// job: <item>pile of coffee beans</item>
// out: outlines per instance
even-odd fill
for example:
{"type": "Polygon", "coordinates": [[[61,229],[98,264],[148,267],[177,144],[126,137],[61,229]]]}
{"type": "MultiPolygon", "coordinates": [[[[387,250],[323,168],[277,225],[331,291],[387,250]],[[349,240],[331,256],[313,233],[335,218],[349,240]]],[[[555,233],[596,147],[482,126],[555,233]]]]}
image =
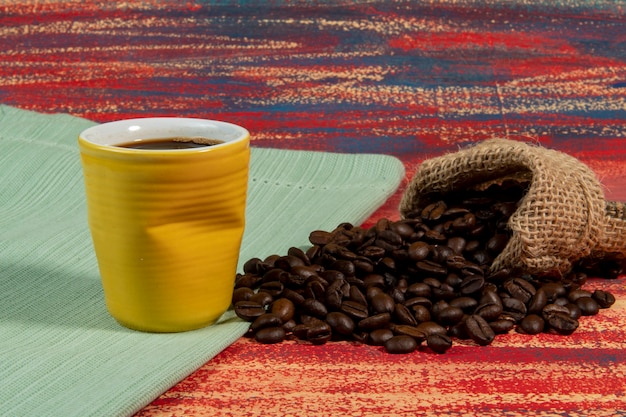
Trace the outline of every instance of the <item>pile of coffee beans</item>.
{"type": "MultiPolygon", "coordinates": [[[[527,185],[523,182],[506,181],[479,191],[465,191],[442,196],[432,196],[431,203],[401,221],[382,219],[368,229],[345,223],[330,231],[312,231],[309,238],[311,245],[306,251],[292,246],[285,255],[273,255],[264,259],[252,258],[245,263],[243,273],[237,275],[232,301],[236,315],[252,323],[248,334],[261,343],[279,343],[290,338],[320,344],[335,340],[351,340],[384,347],[390,353],[411,353],[423,344],[434,352],[443,353],[451,347],[454,339],[470,339],[482,346],[490,344],[496,336],[514,330],[528,334],[551,332],[567,335],[577,330],[580,316],[593,315],[615,303],[615,299],[610,293],[598,290],[591,292],[582,288],[587,276],[581,268],[560,279],[527,275],[521,272],[505,270],[489,273],[491,262],[505,248],[510,236],[506,221],[515,211],[527,185]]],[[[621,273],[611,269],[613,275],[621,273]]]]}

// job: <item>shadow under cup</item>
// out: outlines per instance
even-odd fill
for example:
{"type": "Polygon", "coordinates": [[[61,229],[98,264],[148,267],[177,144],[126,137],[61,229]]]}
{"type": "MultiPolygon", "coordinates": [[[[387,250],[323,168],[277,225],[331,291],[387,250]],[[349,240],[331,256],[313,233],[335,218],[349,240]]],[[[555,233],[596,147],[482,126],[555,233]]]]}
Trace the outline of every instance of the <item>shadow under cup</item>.
{"type": "Polygon", "coordinates": [[[180,332],[204,327],[216,321],[230,305],[244,226],[250,150],[248,131],[240,126],[212,120],[181,118],[144,118],[105,123],[83,131],[78,138],[85,183],[89,223],[108,310],[119,323],[131,329],[152,332],[180,332]],[[214,145],[183,149],[136,149],[118,145],[173,137],[182,138],[204,138],[220,142],[214,145]]]}

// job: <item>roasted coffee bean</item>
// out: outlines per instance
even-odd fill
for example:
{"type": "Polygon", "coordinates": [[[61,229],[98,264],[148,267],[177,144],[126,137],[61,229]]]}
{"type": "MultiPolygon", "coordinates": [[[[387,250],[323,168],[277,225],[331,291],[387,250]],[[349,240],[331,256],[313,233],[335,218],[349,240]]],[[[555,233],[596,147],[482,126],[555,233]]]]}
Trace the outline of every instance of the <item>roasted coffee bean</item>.
{"type": "Polygon", "coordinates": [[[528,303],[527,312],[533,314],[540,314],[543,309],[548,303],[548,297],[545,291],[540,287],[530,299],[528,303]]]}
{"type": "Polygon", "coordinates": [[[540,316],[536,314],[530,314],[525,317],[520,321],[518,325],[518,329],[523,333],[531,335],[539,334],[539,333],[543,332],[545,324],[544,319],[540,316]]]}
{"type": "Polygon", "coordinates": [[[346,280],[350,285],[351,287],[354,286],[360,289],[365,289],[365,284],[364,286],[363,280],[355,276],[348,276],[347,275],[346,280]]]}
{"type": "Polygon", "coordinates": [[[566,305],[561,305],[553,303],[546,305],[542,311],[542,315],[545,320],[547,320],[547,316],[553,314],[560,314],[569,315],[569,311],[567,307],[564,306],[566,305]]]}
{"type": "Polygon", "coordinates": [[[312,343],[312,344],[319,345],[323,344],[330,340],[332,335],[332,331],[331,327],[327,323],[323,321],[318,320],[313,323],[309,325],[306,334],[306,339],[312,343]]]}
{"type": "Polygon", "coordinates": [[[261,304],[254,301],[249,300],[247,301],[241,301],[237,302],[234,306],[234,310],[236,315],[244,320],[249,321],[253,321],[258,317],[266,313],[265,307],[261,304]]]}
{"type": "Polygon", "coordinates": [[[483,276],[479,275],[469,275],[464,278],[460,285],[459,289],[461,294],[466,296],[480,292],[483,288],[485,283],[483,276]]]}
{"type": "Polygon", "coordinates": [[[305,265],[303,260],[295,256],[290,255],[282,256],[275,260],[274,265],[275,267],[286,271],[290,271],[292,267],[305,265]]]}
{"type": "Polygon", "coordinates": [[[417,296],[419,297],[413,297],[407,300],[406,300],[404,304],[407,308],[412,309],[416,306],[420,305],[425,307],[429,310],[431,309],[433,305],[433,301],[431,298],[425,297],[421,297],[417,296]]]}
{"type": "Polygon", "coordinates": [[[368,274],[363,280],[363,282],[366,288],[375,287],[381,288],[385,288],[385,280],[383,276],[379,274],[368,274]]]}
{"type": "Polygon", "coordinates": [[[371,345],[378,346],[382,346],[390,339],[394,336],[392,331],[389,329],[376,329],[369,333],[369,341],[371,345]]]}
{"type": "Polygon", "coordinates": [[[614,304],[616,300],[614,296],[610,293],[602,290],[595,290],[592,294],[592,298],[596,301],[601,308],[608,308],[614,304]]]}
{"type": "MultiPolygon", "coordinates": [[[[295,266],[291,269],[290,273],[298,276],[306,281],[312,277],[317,276],[318,271],[312,266],[303,265],[301,266],[295,266]]],[[[287,281],[279,278],[282,283],[287,281]]],[[[283,270],[283,275],[286,274],[283,270]]]]}
{"type": "Polygon", "coordinates": [[[592,297],[593,293],[586,290],[581,289],[577,289],[570,292],[567,297],[570,302],[575,302],[578,298],[585,297],[592,297]]]}
{"type": "Polygon", "coordinates": [[[476,216],[472,213],[467,213],[461,217],[457,217],[457,218],[453,220],[452,227],[456,232],[463,232],[468,231],[472,229],[476,226],[476,220],[477,222],[476,216]]]}
{"type": "Polygon", "coordinates": [[[368,303],[366,297],[357,286],[351,286],[349,290],[349,300],[351,300],[355,302],[363,305],[368,306],[368,303]]]}
{"type": "Polygon", "coordinates": [[[430,276],[437,277],[447,276],[447,268],[433,261],[427,260],[424,260],[416,262],[416,266],[417,270],[421,272],[430,276]]]}
{"type": "MultiPolygon", "coordinates": [[[[284,289],[284,284],[279,281],[272,281],[270,282],[265,282],[260,285],[259,293],[264,292],[270,295],[274,299],[275,297],[279,297],[282,293],[284,289]]],[[[254,296],[250,298],[254,300],[254,296]]]]}
{"type": "Polygon", "coordinates": [[[555,330],[558,334],[568,335],[574,332],[579,326],[579,322],[575,319],[571,318],[569,314],[560,312],[551,312],[547,313],[544,313],[543,317],[551,329],[555,330]]]}
{"type": "Polygon", "coordinates": [[[464,252],[466,254],[471,254],[478,250],[482,245],[480,241],[476,240],[468,240],[465,247],[464,252]]]}
{"type": "Polygon", "coordinates": [[[236,276],[235,285],[235,289],[241,288],[243,287],[254,288],[261,279],[261,277],[257,275],[248,273],[246,274],[236,276]]]}
{"type": "Polygon", "coordinates": [[[489,302],[489,303],[480,304],[476,308],[473,315],[477,315],[488,321],[491,321],[496,319],[500,316],[503,311],[503,305],[498,303],[489,302]]]}
{"type": "Polygon", "coordinates": [[[465,323],[466,322],[462,321],[461,322],[449,327],[447,333],[450,337],[452,337],[463,340],[469,339],[469,335],[468,337],[466,330],[465,323]]]}
{"type": "Polygon", "coordinates": [[[391,314],[387,312],[383,313],[377,314],[368,317],[358,322],[358,327],[363,330],[371,331],[372,330],[384,328],[390,324],[391,320],[391,314]]]}
{"type": "Polygon", "coordinates": [[[457,256],[452,249],[447,246],[443,245],[437,245],[433,247],[431,254],[432,260],[433,261],[442,265],[446,264],[449,258],[453,256],[457,256]]]}
{"type": "Polygon", "coordinates": [[[451,300],[456,296],[456,292],[452,286],[445,283],[442,283],[440,286],[432,289],[432,292],[434,299],[441,300],[451,300]]]}
{"type": "Polygon", "coordinates": [[[468,317],[465,321],[465,326],[467,334],[473,341],[482,346],[485,346],[491,343],[495,337],[495,333],[484,318],[475,314],[468,317]]]}
{"type": "Polygon", "coordinates": [[[452,307],[457,307],[461,309],[466,313],[470,313],[474,311],[478,304],[478,300],[472,297],[466,296],[462,296],[449,301],[449,305],[452,307]]]}
{"type": "Polygon", "coordinates": [[[535,293],[536,291],[535,287],[530,283],[526,280],[522,278],[514,278],[509,280],[504,283],[504,287],[509,294],[525,303],[527,303],[535,293]]]}
{"type": "Polygon", "coordinates": [[[501,306],[502,306],[502,300],[499,294],[495,291],[491,289],[485,289],[482,293],[479,300],[479,305],[486,304],[495,304],[501,306]]]}
{"type": "Polygon", "coordinates": [[[243,268],[243,272],[249,274],[258,274],[262,270],[261,265],[264,262],[260,259],[255,257],[250,259],[244,263],[243,268]]]}
{"type": "Polygon", "coordinates": [[[431,245],[425,242],[421,241],[415,241],[408,246],[407,252],[410,259],[414,261],[421,261],[427,259],[430,253],[431,249],[431,245]]]}
{"type": "Polygon", "coordinates": [[[321,249],[320,245],[314,244],[304,252],[306,253],[306,254],[309,259],[313,259],[317,257],[320,253],[321,249]]]}
{"type": "Polygon", "coordinates": [[[351,261],[354,265],[356,274],[370,274],[374,272],[375,268],[374,263],[368,258],[363,256],[359,256],[351,261]]]}
{"type": "Polygon", "coordinates": [[[540,289],[544,291],[548,300],[548,303],[554,302],[557,298],[564,297],[567,293],[565,287],[561,283],[553,282],[552,283],[548,283],[541,286],[540,289]]]}
{"type": "Polygon", "coordinates": [[[340,312],[329,312],[326,317],[326,321],[330,326],[333,332],[338,334],[345,335],[351,335],[354,331],[356,327],[355,323],[352,318],[345,314],[340,312]]]}
{"type": "Polygon", "coordinates": [[[431,296],[432,290],[430,286],[423,282],[420,282],[409,285],[406,291],[406,293],[412,296],[417,297],[422,297],[427,298],[431,296]]]}
{"type": "Polygon", "coordinates": [[[485,245],[486,250],[493,254],[498,254],[504,250],[509,240],[509,236],[501,233],[497,233],[488,240],[485,245]]]}
{"type": "Polygon", "coordinates": [[[332,239],[332,234],[326,231],[317,230],[319,231],[314,231],[310,233],[309,237],[309,241],[314,245],[318,245],[322,246],[328,244],[332,239]]]}
{"type": "Polygon", "coordinates": [[[264,283],[273,282],[286,283],[289,279],[289,272],[283,270],[278,268],[269,268],[263,275],[261,281],[262,285],[264,283]]]}
{"type": "Polygon", "coordinates": [[[443,282],[444,284],[448,285],[454,289],[457,289],[460,285],[463,280],[463,278],[457,274],[452,272],[447,275],[443,282]]]}
{"type": "Polygon", "coordinates": [[[447,244],[448,247],[452,249],[455,254],[460,255],[464,252],[467,243],[466,239],[460,236],[456,236],[448,239],[447,244]]]}
{"type": "Polygon", "coordinates": [[[490,273],[486,276],[486,280],[491,283],[500,284],[502,283],[510,277],[510,271],[507,269],[502,269],[490,273]]]}
{"type": "Polygon", "coordinates": [[[383,248],[377,246],[371,245],[370,245],[361,250],[359,253],[363,256],[373,260],[378,260],[385,256],[386,252],[387,251],[383,248]]]}
{"type": "Polygon", "coordinates": [[[418,323],[426,322],[431,320],[431,314],[428,308],[422,305],[416,305],[412,307],[413,313],[413,315],[418,323]]]}
{"type": "Polygon", "coordinates": [[[260,343],[267,344],[273,344],[282,342],[285,338],[286,334],[284,329],[281,327],[267,327],[261,329],[255,333],[255,340],[260,343]]]}
{"type": "Polygon", "coordinates": [[[505,334],[512,330],[515,326],[515,320],[506,318],[499,318],[495,320],[488,323],[490,327],[491,327],[495,334],[505,334]]]}
{"type": "Polygon", "coordinates": [[[431,313],[435,318],[438,317],[441,312],[445,309],[449,307],[449,304],[444,300],[439,300],[433,304],[431,308],[431,313]]]}
{"type": "Polygon", "coordinates": [[[288,288],[284,288],[282,295],[281,293],[281,298],[285,298],[288,299],[297,307],[302,305],[305,299],[303,295],[295,291],[288,288]]]}
{"type": "Polygon", "coordinates": [[[503,310],[505,312],[510,316],[514,318],[516,322],[522,320],[527,314],[527,309],[525,304],[520,300],[513,297],[509,297],[502,300],[503,310]]]}
{"type": "Polygon", "coordinates": [[[371,298],[370,303],[372,309],[374,313],[386,313],[384,312],[390,313],[394,311],[396,306],[396,303],[393,298],[389,295],[385,293],[380,293],[371,298]]]}
{"type": "Polygon", "coordinates": [[[427,242],[434,245],[440,245],[444,244],[447,240],[447,236],[443,233],[437,230],[433,229],[424,232],[423,240],[427,242]]]}
{"type": "Polygon", "coordinates": [[[577,304],[573,303],[568,303],[564,305],[569,311],[569,315],[574,319],[578,320],[583,314],[581,309],[577,304]]]}
{"type": "Polygon", "coordinates": [[[467,267],[470,266],[470,262],[468,262],[466,258],[460,255],[453,255],[448,257],[445,261],[446,266],[449,271],[460,272],[464,275],[467,275],[461,272],[467,267]]]}
{"type": "Polygon", "coordinates": [[[325,297],[326,304],[329,310],[339,310],[344,299],[349,296],[349,292],[350,286],[345,279],[339,279],[331,283],[326,290],[325,297]]]}
{"type": "Polygon", "coordinates": [[[313,298],[309,298],[304,300],[302,307],[305,312],[314,316],[321,319],[325,318],[328,312],[326,305],[320,301],[313,298]]]}
{"type": "Polygon", "coordinates": [[[399,234],[392,230],[387,229],[382,231],[378,234],[374,244],[388,251],[392,251],[399,248],[403,242],[402,238],[399,234]]]}
{"type": "Polygon", "coordinates": [[[279,318],[283,323],[289,321],[294,317],[295,311],[295,306],[292,301],[286,298],[280,298],[272,303],[270,307],[270,311],[279,318]]]}
{"type": "Polygon", "coordinates": [[[307,333],[309,329],[310,326],[308,324],[300,323],[293,327],[292,332],[293,335],[298,339],[303,340],[307,340],[307,333]]]}
{"type": "Polygon", "coordinates": [[[425,284],[426,284],[431,287],[431,292],[433,288],[438,288],[441,286],[441,282],[440,280],[433,277],[426,277],[428,278],[424,278],[422,282],[425,284]]]}
{"type": "Polygon", "coordinates": [[[327,284],[326,287],[321,281],[320,283],[321,278],[315,276],[316,279],[308,280],[305,287],[304,294],[305,298],[313,298],[319,300],[323,302],[325,298],[327,284]]]}
{"type": "Polygon", "coordinates": [[[283,325],[283,322],[280,317],[272,313],[265,313],[254,320],[251,325],[250,328],[251,331],[256,332],[264,328],[271,327],[279,327],[283,325]]]}
{"type": "Polygon", "coordinates": [[[585,284],[588,278],[587,274],[581,271],[574,271],[569,275],[569,279],[575,284],[579,287],[585,284]]]}
{"type": "Polygon", "coordinates": [[[561,306],[565,306],[570,303],[568,299],[564,297],[559,297],[553,301],[553,305],[554,304],[561,306]]]}
{"type": "Polygon", "coordinates": [[[388,353],[395,354],[405,354],[413,352],[418,348],[419,344],[413,337],[405,335],[396,335],[387,340],[384,344],[385,348],[388,353]]]}
{"type": "Polygon", "coordinates": [[[471,256],[471,260],[479,265],[484,265],[486,266],[492,262],[493,260],[492,256],[485,250],[479,250],[481,249],[474,251],[471,256]]]}
{"type": "Polygon", "coordinates": [[[428,347],[432,350],[437,353],[444,353],[450,349],[452,345],[452,339],[448,336],[444,334],[432,334],[427,337],[426,342],[428,347]]]}
{"type": "Polygon", "coordinates": [[[407,221],[398,221],[390,224],[390,229],[394,232],[398,234],[402,239],[407,239],[414,233],[414,229],[412,225],[407,221]]]}
{"type": "Polygon", "coordinates": [[[393,312],[395,319],[398,324],[404,324],[409,325],[416,326],[418,323],[416,319],[411,312],[405,305],[399,303],[395,303],[394,310],[393,312]]]}
{"type": "Polygon", "coordinates": [[[356,269],[353,262],[346,260],[341,259],[335,261],[330,265],[330,269],[336,270],[342,273],[346,277],[350,276],[354,276],[356,269]]]}
{"type": "Polygon", "coordinates": [[[251,297],[248,301],[250,301],[255,302],[262,305],[263,306],[268,306],[273,301],[273,297],[268,293],[265,291],[259,291],[251,297]]]}
{"type": "Polygon", "coordinates": [[[303,261],[305,265],[310,265],[310,260],[306,254],[302,249],[295,247],[290,247],[288,250],[287,255],[291,256],[295,256],[303,261]]]}
{"type": "Polygon", "coordinates": [[[501,215],[505,218],[509,218],[515,211],[517,207],[516,203],[512,202],[505,202],[501,201],[493,204],[493,208],[498,211],[499,211],[501,215]]]}
{"type": "Polygon", "coordinates": [[[416,326],[416,329],[423,333],[427,336],[435,334],[446,334],[447,332],[446,327],[443,326],[433,321],[427,321],[421,323],[416,326]]]}
{"type": "Polygon", "coordinates": [[[339,279],[345,279],[345,275],[338,271],[330,269],[325,269],[319,273],[319,276],[325,279],[330,284],[339,279]]]}
{"type": "Polygon", "coordinates": [[[284,325],[282,326],[286,333],[291,333],[297,324],[295,320],[293,319],[290,320],[286,322],[282,324],[284,325]]]}
{"type": "Polygon", "coordinates": [[[371,286],[366,288],[366,299],[368,300],[368,304],[371,303],[372,298],[377,295],[384,292],[383,288],[376,286],[371,286]]]}
{"type": "Polygon", "coordinates": [[[583,316],[588,316],[595,315],[599,312],[600,306],[593,297],[581,297],[576,299],[574,303],[579,307],[583,316]]]}
{"type": "Polygon", "coordinates": [[[247,287],[240,287],[242,288],[238,288],[233,291],[232,302],[233,305],[240,301],[248,301],[254,294],[254,292],[251,288],[247,287]]]}
{"type": "Polygon", "coordinates": [[[444,325],[453,325],[461,321],[464,315],[464,313],[462,309],[458,307],[448,306],[439,312],[437,316],[437,321],[444,325]]]}
{"type": "Polygon", "coordinates": [[[459,206],[453,206],[451,207],[450,207],[443,213],[442,217],[445,219],[453,219],[459,217],[461,217],[471,211],[468,208],[459,206]]]}
{"type": "Polygon", "coordinates": [[[430,204],[423,209],[421,213],[421,218],[427,221],[436,221],[440,219],[447,209],[447,204],[443,201],[437,201],[430,204]]]}
{"type": "Polygon", "coordinates": [[[404,335],[409,336],[413,338],[420,343],[425,340],[426,334],[422,331],[416,327],[412,326],[404,325],[392,325],[390,328],[395,335],[404,335]]]}
{"type": "Polygon", "coordinates": [[[339,310],[356,320],[361,320],[367,318],[369,314],[367,306],[357,302],[349,300],[345,300],[342,304],[339,310]]]}

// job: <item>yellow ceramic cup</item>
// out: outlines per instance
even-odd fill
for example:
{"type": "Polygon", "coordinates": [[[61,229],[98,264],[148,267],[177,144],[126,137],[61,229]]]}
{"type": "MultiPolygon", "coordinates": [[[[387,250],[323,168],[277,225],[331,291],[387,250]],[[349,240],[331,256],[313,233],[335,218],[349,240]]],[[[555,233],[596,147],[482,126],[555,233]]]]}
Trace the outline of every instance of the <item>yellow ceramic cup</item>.
{"type": "Polygon", "coordinates": [[[184,118],[147,118],[116,121],[95,126],[82,132],[78,139],[85,182],[89,224],[109,312],[120,324],[136,330],[152,332],[180,332],[204,327],[216,321],[230,305],[244,225],[249,163],[249,132],[240,126],[218,121],[184,118]],[[224,142],[216,145],[189,149],[148,150],[121,147],[115,145],[172,137],[203,137],[224,142]]]}

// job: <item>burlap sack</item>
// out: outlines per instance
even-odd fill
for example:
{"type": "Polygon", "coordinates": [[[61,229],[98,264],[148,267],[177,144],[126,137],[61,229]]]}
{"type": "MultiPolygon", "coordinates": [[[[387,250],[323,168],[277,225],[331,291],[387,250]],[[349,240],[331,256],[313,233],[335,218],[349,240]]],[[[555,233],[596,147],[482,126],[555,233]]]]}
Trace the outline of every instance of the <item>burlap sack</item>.
{"type": "Polygon", "coordinates": [[[530,273],[541,275],[563,275],[569,272],[575,262],[588,257],[603,257],[608,254],[622,256],[626,255],[626,208],[624,203],[606,202],[602,187],[592,170],[575,158],[561,152],[526,143],[502,139],[492,139],[454,153],[424,161],[419,167],[403,196],[400,205],[401,216],[405,218],[430,203],[429,197],[436,193],[446,193],[478,186],[483,183],[507,177],[521,177],[530,178],[530,184],[517,210],[511,217],[508,224],[512,234],[506,248],[494,261],[491,269],[495,271],[505,268],[519,268],[530,273]]]}

